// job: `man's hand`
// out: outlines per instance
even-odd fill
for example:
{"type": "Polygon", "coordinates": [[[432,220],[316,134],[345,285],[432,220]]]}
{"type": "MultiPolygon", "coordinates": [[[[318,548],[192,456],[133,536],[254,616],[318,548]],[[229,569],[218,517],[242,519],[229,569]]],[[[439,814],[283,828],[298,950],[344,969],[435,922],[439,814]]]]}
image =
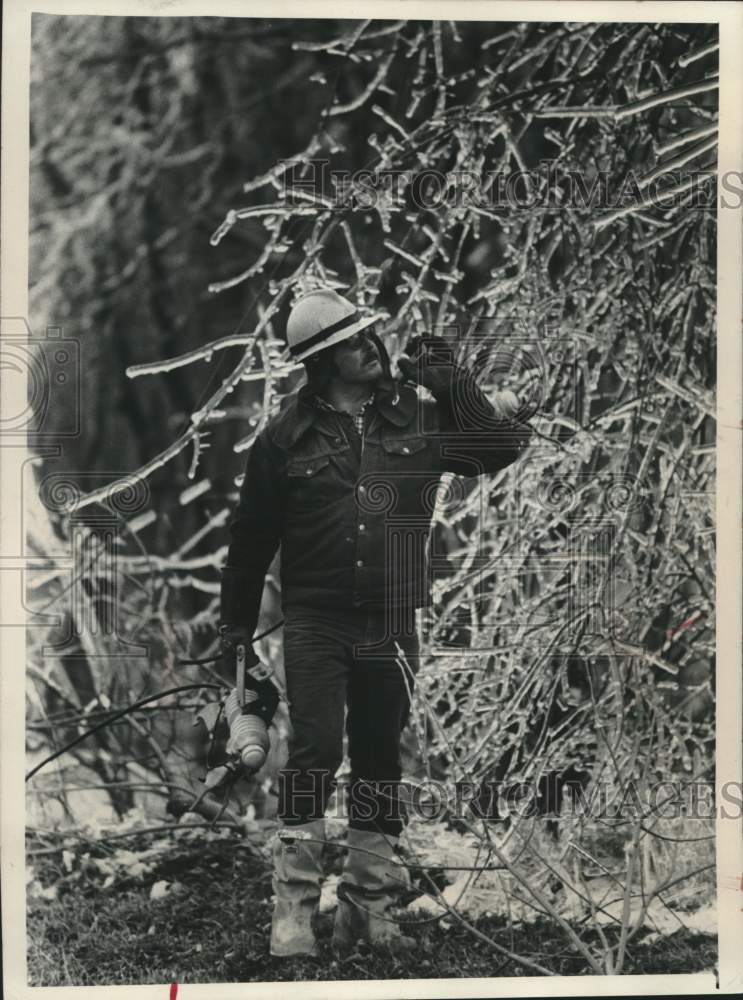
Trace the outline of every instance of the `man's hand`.
{"type": "MultiPolygon", "coordinates": [[[[408,343],[405,354],[400,357],[398,365],[405,378],[423,386],[435,395],[450,391],[456,375],[464,376],[472,374],[454,362],[454,348],[441,337],[418,337],[414,338],[408,343]]],[[[515,393],[510,390],[500,390],[489,396],[496,419],[506,421],[512,419],[519,411],[521,404],[515,393]]]]}
{"type": "Polygon", "coordinates": [[[272,669],[262,662],[255,652],[252,645],[252,636],[245,627],[222,624],[219,628],[224,669],[229,675],[236,676],[237,668],[237,648],[242,645],[245,650],[245,664],[246,670],[244,680],[247,691],[254,692],[254,696],[248,696],[244,709],[244,714],[256,715],[269,725],[278,705],[280,694],[270,679],[272,675],[272,669]]]}
{"type": "Polygon", "coordinates": [[[434,394],[448,391],[451,387],[453,380],[458,369],[454,361],[453,348],[441,337],[425,337],[416,336],[407,344],[405,354],[398,359],[398,367],[405,378],[423,386],[434,394]]]}
{"type": "Polygon", "coordinates": [[[245,662],[247,671],[260,661],[252,646],[252,635],[242,626],[227,624],[222,624],[219,628],[222,658],[225,671],[230,675],[234,675],[237,665],[237,647],[241,645],[245,647],[245,662]]]}

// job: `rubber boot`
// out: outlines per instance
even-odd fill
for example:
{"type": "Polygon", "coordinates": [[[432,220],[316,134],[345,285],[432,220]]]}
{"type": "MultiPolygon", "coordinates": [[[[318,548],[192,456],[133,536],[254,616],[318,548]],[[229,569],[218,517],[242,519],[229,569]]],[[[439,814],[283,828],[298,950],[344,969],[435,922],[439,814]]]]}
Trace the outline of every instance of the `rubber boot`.
{"type": "Polygon", "coordinates": [[[321,856],[325,830],[324,818],[294,827],[280,827],[273,844],[273,872],[272,883],[276,898],[272,919],[270,953],[275,956],[287,957],[302,955],[318,956],[316,939],[312,926],[312,918],[319,904],[323,874],[321,856]],[[311,840],[302,839],[304,835],[310,836],[311,840]]]}
{"type": "Polygon", "coordinates": [[[387,835],[351,828],[348,832],[348,853],[341,882],[338,888],[338,907],[336,913],[332,944],[333,951],[340,957],[350,954],[359,938],[378,950],[395,952],[404,951],[415,946],[415,940],[402,934],[398,925],[391,915],[391,909],[397,904],[400,894],[410,886],[408,871],[397,855],[398,839],[387,835]]]}

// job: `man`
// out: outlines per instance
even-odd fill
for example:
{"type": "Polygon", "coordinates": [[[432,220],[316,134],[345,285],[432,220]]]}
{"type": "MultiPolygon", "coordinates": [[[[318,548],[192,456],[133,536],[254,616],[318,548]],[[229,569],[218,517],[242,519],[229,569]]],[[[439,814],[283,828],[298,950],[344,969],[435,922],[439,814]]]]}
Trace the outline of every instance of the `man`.
{"type": "Polygon", "coordinates": [[[343,954],[361,937],[374,946],[395,949],[411,945],[389,914],[408,876],[396,853],[403,824],[397,786],[401,778],[400,737],[407,720],[418,652],[414,610],[429,603],[426,554],[436,486],[443,471],[476,476],[513,463],[528,440],[528,427],[508,419],[519,406],[513,393],[500,393],[493,407],[468,371],[455,365],[443,340],[420,341],[398,362],[402,378],[392,377],[388,355],[369,318],[333,290],[316,290],[299,298],[288,317],[287,336],[291,356],[305,363],[308,381],[264,428],[252,447],[231,528],[231,542],[222,578],[221,628],[226,653],[251,640],[257,621],[266,571],[280,544],[285,670],[292,733],[287,764],[279,776],[279,831],[273,851],[275,900],[270,952],[284,956],[318,953],[311,921],[320,893],[324,813],[342,757],[345,725],[350,763],[348,854],[339,894],[332,947],[343,954]],[[425,399],[416,382],[431,392],[425,399]]]}

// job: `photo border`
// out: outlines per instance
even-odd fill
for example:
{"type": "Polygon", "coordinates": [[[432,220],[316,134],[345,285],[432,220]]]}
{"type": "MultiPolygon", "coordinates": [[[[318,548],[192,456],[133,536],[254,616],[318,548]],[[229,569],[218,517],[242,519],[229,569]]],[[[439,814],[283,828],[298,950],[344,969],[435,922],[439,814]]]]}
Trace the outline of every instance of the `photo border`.
{"type": "MultiPolygon", "coordinates": [[[[403,9],[407,18],[512,21],[557,21],[601,21],[718,22],[720,29],[720,118],[718,176],[718,228],[717,533],[717,714],[716,785],[741,780],[741,496],[741,283],[743,260],[740,210],[720,210],[720,179],[726,171],[743,169],[742,76],[743,5],[723,2],[562,2],[558,5],[537,0],[515,4],[503,0],[432,2],[416,0],[363,0],[350,6],[339,2],[224,0],[145,0],[82,2],[7,0],[3,8],[1,271],[0,302],[4,317],[28,316],[29,105],[30,27],[31,13],[181,17],[194,16],[396,18],[403,9]]],[[[717,818],[719,962],[719,990],[711,973],[684,975],[468,979],[180,984],[179,997],[215,1000],[301,996],[306,999],[354,995],[361,997],[588,996],[734,993],[743,990],[743,858],[739,822],[717,818]]],[[[22,627],[0,628],[0,703],[2,707],[0,770],[0,833],[2,873],[4,986],[9,1000],[42,996],[63,1000],[81,997],[166,998],[169,985],[32,988],[26,985],[24,842],[24,731],[25,641],[22,627]]],[[[0,447],[0,554],[17,557],[22,514],[18,485],[2,471],[14,465],[20,442],[1,442],[0,447]]],[[[8,573],[0,577],[0,623],[16,599],[8,573]]],[[[14,379],[15,396],[6,396],[6,404],[26,403],[23,390],[14,379]]]]}

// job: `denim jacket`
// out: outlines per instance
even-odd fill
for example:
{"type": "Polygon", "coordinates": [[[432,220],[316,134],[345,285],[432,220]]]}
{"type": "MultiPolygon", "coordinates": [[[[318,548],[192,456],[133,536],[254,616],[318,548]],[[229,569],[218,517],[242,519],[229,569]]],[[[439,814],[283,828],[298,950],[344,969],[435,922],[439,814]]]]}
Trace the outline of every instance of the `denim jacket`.
{"type": "Polygon", "coordinates": [[[281,412],[260,433],[250,451],[238,503],[230,525],[231,541],[222,575],[221,621],[246,627],[251,635],[257,622],[265,575],[279,545],[283,608],[419,607],[429,602],[427,547],[438,484],[444,471],[470,477],[498,471],[514,461],[528,442],[530,431],[527,424],[497,419],[493,408],[466,369],[458,369],[450,387],[433,397],[414,386],[389,379],[380,384],[367,414],[360,449],[349,420],[314,404],[306,386],[290,397],[281,412]]]}

